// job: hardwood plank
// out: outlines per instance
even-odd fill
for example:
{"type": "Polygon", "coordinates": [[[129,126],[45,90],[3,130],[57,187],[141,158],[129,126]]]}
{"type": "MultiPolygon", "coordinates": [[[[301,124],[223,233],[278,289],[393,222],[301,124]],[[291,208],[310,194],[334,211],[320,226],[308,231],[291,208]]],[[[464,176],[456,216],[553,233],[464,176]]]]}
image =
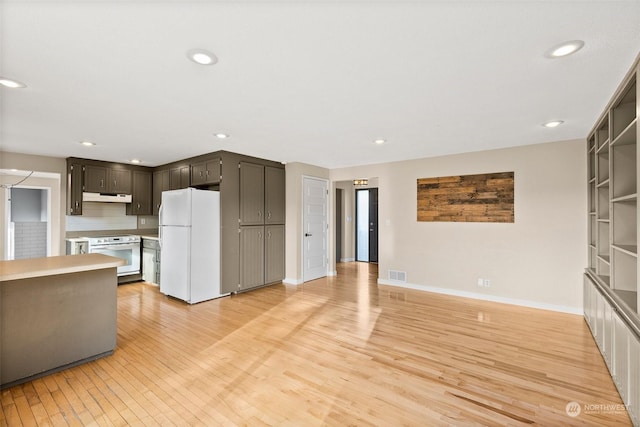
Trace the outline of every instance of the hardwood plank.
{"type": "Polygon", "coordinates": [[[2,391],[0,425],[24,425],[31,416],[37,425],[232,425],[504,425],[631,425],[626,412],[584,413],[573,419],[564,410],[570,400],[583,404],[622,404],[583,317],[377,285],[377,266],[360,263],[338,264],[338,275],[295,286],[276,285],[191,306],[159,294],[157,287],[142,283],[118,287],[118,343],[114,355],[2,391]]]}

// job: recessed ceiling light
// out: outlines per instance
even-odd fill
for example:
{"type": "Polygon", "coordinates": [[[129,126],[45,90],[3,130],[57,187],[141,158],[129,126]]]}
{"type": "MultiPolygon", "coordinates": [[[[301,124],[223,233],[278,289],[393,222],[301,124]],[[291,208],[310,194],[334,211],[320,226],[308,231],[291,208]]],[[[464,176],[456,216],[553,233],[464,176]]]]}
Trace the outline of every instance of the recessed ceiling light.
{"type": "Polygon", "coordinates": [[[218,62],[218,58],[212,53],[202,49],[192,49],[187,52],[187,57],[191,60],[201,65],[213,65],[218,62]]]}
{"type": "Polygon", "coordinates": [[[130,162],[134,164],[139,164],[142,162],[138,159],[132,159],[130,162]]]}
{"type": "Polygon", "coordinates": [[[372,142],[377,145],[381,145],[386,143],[386,140],[384,139],[377,139],[372,142]]]}
{"type": "Polygon", "coordinates": [[[573,41],[568,41],[553,47],[548,51],[547,50],[546,56],[553,58],[558,58],[562,57],[567,56],[576,52],[581,49],[585,45],[584,41],[580,40],[571,40],[573,41]]]}
{"type": "Polygon", "coordinates": [[[554,128],[564,123],[564,121],[560,120],[552,120],[554,121],[550,121],[543,124],[543,126],[550,128],[554,128]]]}
{"type": "Polygon", "coordinates": [[[224,133],[216,133],[215,136],[216,138],[221,139],[225,139],[229,137],[229,135],[224,133]]]}
{"type": "Polygon", "coordinates": [[[90,141],[81,141],[80,144],[81,144],[88,147],[91,146],[95,146],[96,144],[90,141]]]}
{"type": "Polygon", "coordinates": [[[2,77],[0,77],[0,85],[2,85],[8,88],[25,88],[26,86],[25,84],[14,80],[2,77]]]}

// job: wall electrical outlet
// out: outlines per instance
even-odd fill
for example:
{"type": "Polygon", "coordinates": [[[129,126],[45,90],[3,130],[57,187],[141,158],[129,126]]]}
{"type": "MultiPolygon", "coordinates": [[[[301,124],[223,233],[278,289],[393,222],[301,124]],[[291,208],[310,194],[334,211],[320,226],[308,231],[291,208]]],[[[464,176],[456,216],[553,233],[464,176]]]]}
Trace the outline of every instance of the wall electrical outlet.
{"type": "Polygon", "coordinates": [[[477,286],[479,287],[483,287],[484,285],[484,280],[482,278],[478,278],[477,282],[477,286]]]}
{"type": "Polygon", "coordinates": [[[484,287],[490,287],[490,280],[488,279],[484,279],[484,287]]]}

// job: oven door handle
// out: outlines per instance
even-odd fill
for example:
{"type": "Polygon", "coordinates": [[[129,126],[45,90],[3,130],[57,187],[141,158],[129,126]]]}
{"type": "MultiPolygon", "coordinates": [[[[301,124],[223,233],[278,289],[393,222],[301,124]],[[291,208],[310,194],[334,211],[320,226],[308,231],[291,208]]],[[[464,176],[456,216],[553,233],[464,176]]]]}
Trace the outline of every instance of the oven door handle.
{"type": "Polygon", "coordinates": [[[96,250],[120,250],[135,249],[139,249],[141,244],[137,243],[131,243],[129,244],[123,244],[107,245],[103,245],[91,246],[90,251],[91,252],[92,252],[96,250]]]}

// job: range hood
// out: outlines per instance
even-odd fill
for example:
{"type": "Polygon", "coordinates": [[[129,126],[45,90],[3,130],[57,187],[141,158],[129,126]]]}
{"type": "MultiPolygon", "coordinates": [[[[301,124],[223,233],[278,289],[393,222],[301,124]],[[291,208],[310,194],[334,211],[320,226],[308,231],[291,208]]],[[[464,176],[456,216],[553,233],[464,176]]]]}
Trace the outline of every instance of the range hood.
{"type": "Polygon", "coordinates": [[[132,203],[132,195],[128,194],[107,194],[99,193],[83,192],[83,202],[97,202],[120,203],[132,203]]]}

